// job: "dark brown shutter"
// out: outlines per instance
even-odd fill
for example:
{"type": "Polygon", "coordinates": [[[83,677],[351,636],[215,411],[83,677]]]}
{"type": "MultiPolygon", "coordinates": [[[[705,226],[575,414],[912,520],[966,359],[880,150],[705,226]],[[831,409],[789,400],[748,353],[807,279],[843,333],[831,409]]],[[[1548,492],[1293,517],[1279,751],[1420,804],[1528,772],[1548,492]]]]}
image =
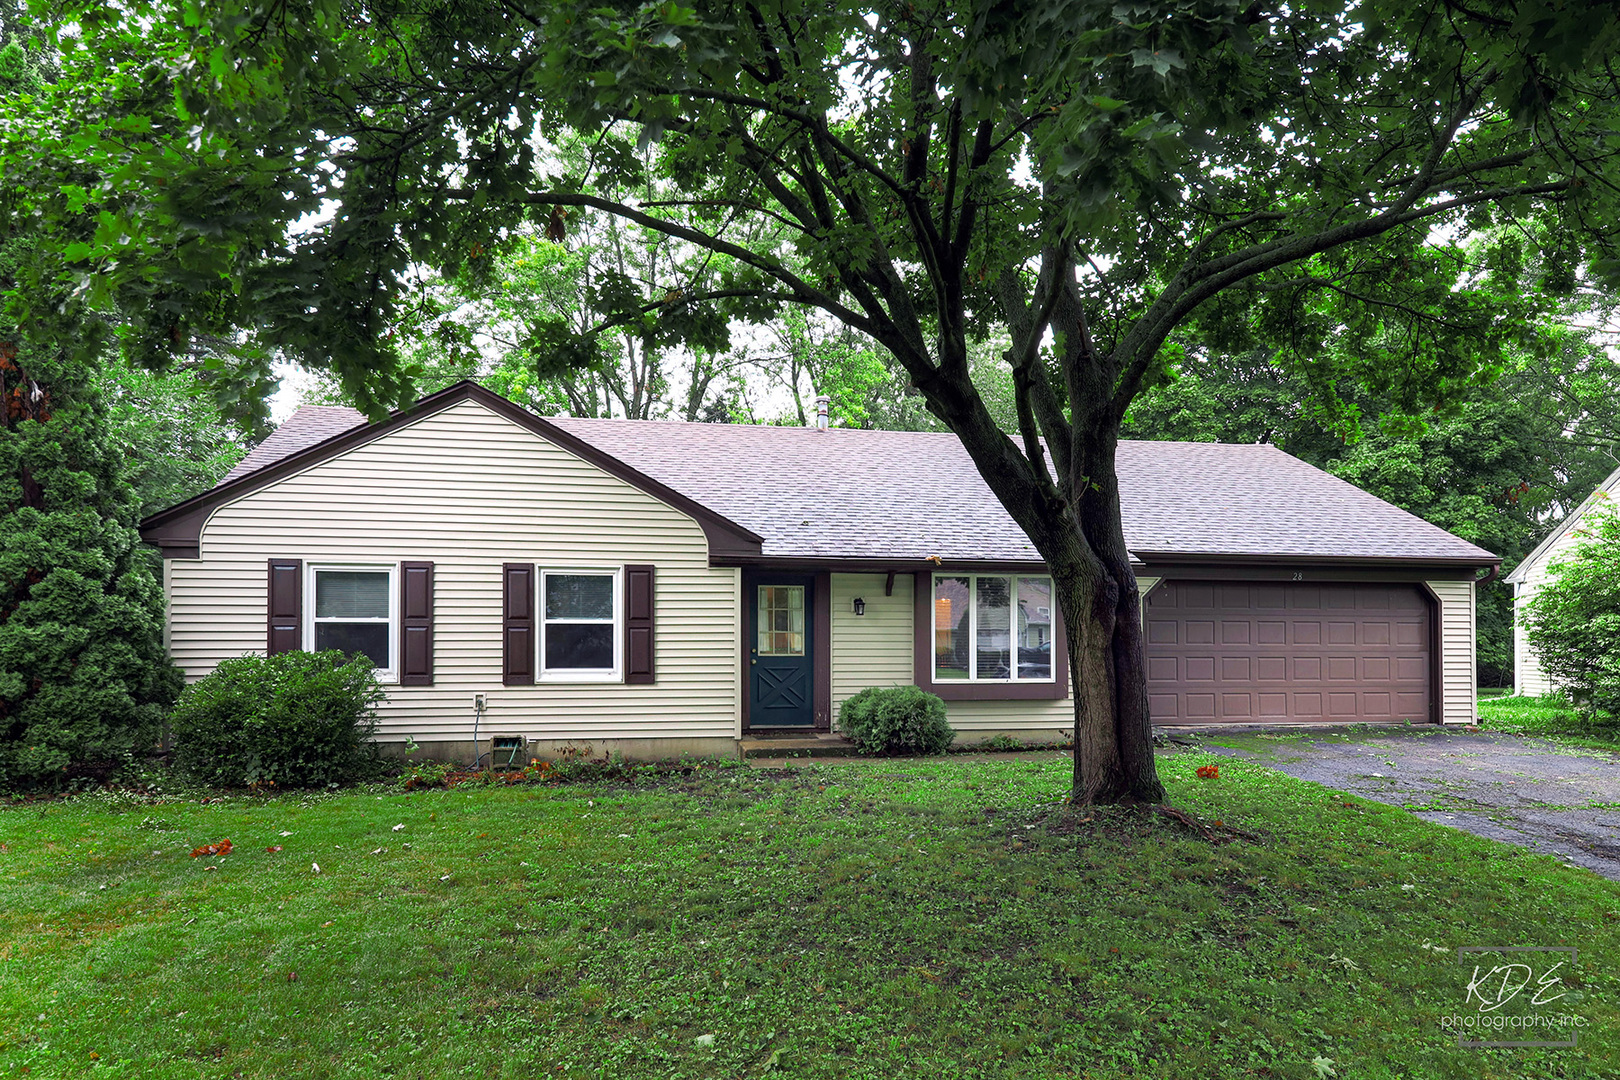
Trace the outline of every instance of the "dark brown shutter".
{"type": "Polygon", "coordinates": [[[534,669],[536,654],[534,620],[534,565],[526,563],[503,563],[503,685],[529,685],[534,683],[534,669]]]}
{"type": "Polygon", "coordinates": [[[400,684],[406,686],[426,686],[433,684],[432,657],[433,562],[402,562],[401,567],[401,657],[400,684]]]}
{"type": "Polygon", "coordinates": [[[302,616],[302,561],[297,559],[268,559],[267,656],[303,649],[302,616]]]}
{"type": "Polygon", "coordinates": [[[654,625],[655,569],[650,565],[629,565],[625,567],[626,585],[626,641],[625,654],[626,660],[625,681],[629,684],[651,684],[655,682],[654,663],[654,625]]]}

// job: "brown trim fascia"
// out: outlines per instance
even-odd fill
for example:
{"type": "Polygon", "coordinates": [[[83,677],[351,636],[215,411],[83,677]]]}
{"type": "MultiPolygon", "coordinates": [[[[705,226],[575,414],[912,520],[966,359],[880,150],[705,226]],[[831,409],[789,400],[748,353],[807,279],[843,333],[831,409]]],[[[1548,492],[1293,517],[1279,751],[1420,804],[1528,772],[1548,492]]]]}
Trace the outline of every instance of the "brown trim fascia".
{"type": "MultiPolygon", "coordinates": [[[[1069,683],[1067,663],[1067,634],[1061,610],[1054,596],[1052,642],[1054,677],[1051,682],[937,682],[933,680],[932,603],[932,573],[950,573],[959,568],[952,566],[916,572],[914,580],[914,684],[946,701],[991,701],[1058,700],[1069,697],[1069,683]]],[[[1025,572],[1025,567],[1008,567],[1004,564],[981,572],[1025,572]]]]}
{"type": "Polygon", "coordinates": [[[830,732],[832,713],[831,668],[831,599],[830,572],[822,571],[815,574],[812,599],[814,624],[813,629],[814,646],[813,665],[813,729],[819,732],[830,732]]]}
{"type": "Polygon", "coordinates": [[[758,555],[764,539],[737,523],[696,502],[516,404],[466,379],[391,414],[387,420],[355,427],[150,516],[139,524],[142,540],[159,548],[165,558],[197,558],[200,550],[200,533],[209,516],[220,506],[462,402],[474,401],[697,520],[709,543],[711,561],[717,558],[735,559],[758,555]]]}
{"type": "MultiPolygon", "coordinates": [[[[1362,572],[1371,580],[1467,579],[1487,563],[1477,560],[1351,557],[1336,558],[1279,556],[1153,555],[1147,558],[1133,557],[1132,568],[1138,577],[1168,576],[1172,574],[1217,576],[1220,570],[1233,571],[1225,576],[1265,580],[1291,580],[1293,572],[1351,575],[1362,572]]],[[[904,573],[937,572],[991,573],[1006,571],[1050,573],[1043,560],[1018,561],[1001,559],[945,560],[937,564],[928,559],[886,559],[857,556],[831,557],[825,556],[755,555],[746,557],[724,556],[710,558],[712,566],[733,566],[789,572],[825,570],[848,573],[904,573]]],[[[1334,580],[1357,580],[1352,576],[1340,576],[1334,580]]]]}
{"type": "Polygon", "coordinates": [[[1419,567],[1396,565],[1379,567],[1340,565],[1301,562],[1296,564],[1278,563],[1270,565],[1234,564],[1181,564],[1161,563],[1151,564],[1136,571],[1138,579],[1146,577],[1182,580],[1230,580],[1290,582],[1294,581],[1385,582],[1419,582],[1425,580],[1473,580],[1475,568],[1452,565],[1419,567]]]}
{"type": "MultiPolygon", "coordinates": [[[[1430,665],[1430,706],[1432,723],[1444,725],[1444,639],[1443,634],[1444,602],[1426,581],[1419,583],[1429,602],[1431,618],[1429,642],[1431,656],[1430,665]]],[[[1477,677],[1477,657],[1474,661],[1477,677]]]]}
{"type": "Polygon", "coordinates": [[[944,560],[937,564],[927,558],[907,559],[877,559],[857,556],[845,557],[754,556],[746,558],[711,558],[711,566],[730,566],[782,572],[812,572],[827,571],[843,573],[904,574],[923,572],[943,572],[982,573],[1004,571],[1024,573],[1050,573],[1044,561],[1021,562],[1004,560],[944,560]]]}
{"type": "Polygon", "coordinates": [[[1487,557],[1377,556],[1329,556],[1298,554],[1224,554],[1147,551],[1132,549],[1133,560],[1148,568],[1145,573],[1154,574],[1153,567],[1175,564],[1187,566],[1215,565],[1259,568],[1276,567],[1291,570],[1301,567],[1392,567],[1461,568],[1478,569],[1500,564],[1500,558],[1487,553],[1487,557]]]}

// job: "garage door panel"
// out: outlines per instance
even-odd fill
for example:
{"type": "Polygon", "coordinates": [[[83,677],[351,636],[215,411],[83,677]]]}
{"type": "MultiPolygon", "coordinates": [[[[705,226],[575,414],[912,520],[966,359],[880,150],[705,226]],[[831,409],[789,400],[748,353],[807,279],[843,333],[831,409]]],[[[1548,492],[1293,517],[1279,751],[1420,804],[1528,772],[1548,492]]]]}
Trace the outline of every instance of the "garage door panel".
{"type": "Polygon", "coordinates": [[[1329,717],[1338,720],[1354,720],[1358,715],[1358,695],[1353,692],[1334,692],[1327,695],[1329,717]]]}
{"type": "Polygon", "coordinates": [[[1428,720],[1430,715],[1430,606],[1416,585],[1164,582],[1149,598],[1147,661],[1150,711],[1156,722],[1211,723],[1297,720],[1334,722],[1428,720]]]}
{"type": "Polygon", "coordinates": [[[1150,715],[1156,720],[1162,721],[1180,718],[1179,708],[1180,702],[1180,694],[1155,694],[1149,693],[1150,715]]]}
{"type": "Polygon", "coordinates": [[[1207,609],[1214,606],[1214,587],[1208,584],[1190,583],[1182,587],[1181,607],[1186,608],[1200,608],[1207,609]]]}
{"type": "Polygon", "coordinates": [[[1255,585],[1252,591],[1254,609],[1260,611],[1281,611],[1287,608],[1288,589],[1281,585],[1255,585]]]}

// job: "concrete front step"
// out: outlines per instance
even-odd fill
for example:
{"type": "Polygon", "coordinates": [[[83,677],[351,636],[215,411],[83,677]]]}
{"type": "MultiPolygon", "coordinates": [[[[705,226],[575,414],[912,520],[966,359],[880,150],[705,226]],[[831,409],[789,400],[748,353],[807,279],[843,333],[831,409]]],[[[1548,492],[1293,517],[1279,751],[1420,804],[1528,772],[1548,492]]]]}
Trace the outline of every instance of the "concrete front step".
{"type": "Polygon", "coordinates": [[[831,757],[849,756],[854,753],[854,744],[838,735],[818,733],[803,734],[795,733],[790,735],[776,736],[745,735],[740,742],[742,758],[831,757]]]}

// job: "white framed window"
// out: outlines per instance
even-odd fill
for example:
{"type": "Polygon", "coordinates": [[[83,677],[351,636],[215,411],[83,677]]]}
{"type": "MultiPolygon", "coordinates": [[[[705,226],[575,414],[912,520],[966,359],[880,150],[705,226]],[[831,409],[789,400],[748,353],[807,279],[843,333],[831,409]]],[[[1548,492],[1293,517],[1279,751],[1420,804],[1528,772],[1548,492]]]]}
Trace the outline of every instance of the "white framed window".
{"type": "Polygon", "coordinates": [[[1054,681],[1052,618],[1053,601],[1051,577],[1042,575],[994,574],[934,574],[932,588],[933,636],[933,678],[935,682],[1050,682],[1054,681]]]}
{"type": "Polygon", "coordinates": [[[371,659],[380,683],[398,682],[399,592],[397,585],[398,564],[365,563],[361,564],[311,562],[307,565],[305,592],[306,603],[305,648],[310,651],[337,649],[350,654],[361,653],[371,659]]]}
{"type": "Polygon", "coordinates": [[[619,681],[623,673],[623,593],[621,569],[615,568],[540,569],[539,574],[539,676],[542,681],[619,681]]]}

